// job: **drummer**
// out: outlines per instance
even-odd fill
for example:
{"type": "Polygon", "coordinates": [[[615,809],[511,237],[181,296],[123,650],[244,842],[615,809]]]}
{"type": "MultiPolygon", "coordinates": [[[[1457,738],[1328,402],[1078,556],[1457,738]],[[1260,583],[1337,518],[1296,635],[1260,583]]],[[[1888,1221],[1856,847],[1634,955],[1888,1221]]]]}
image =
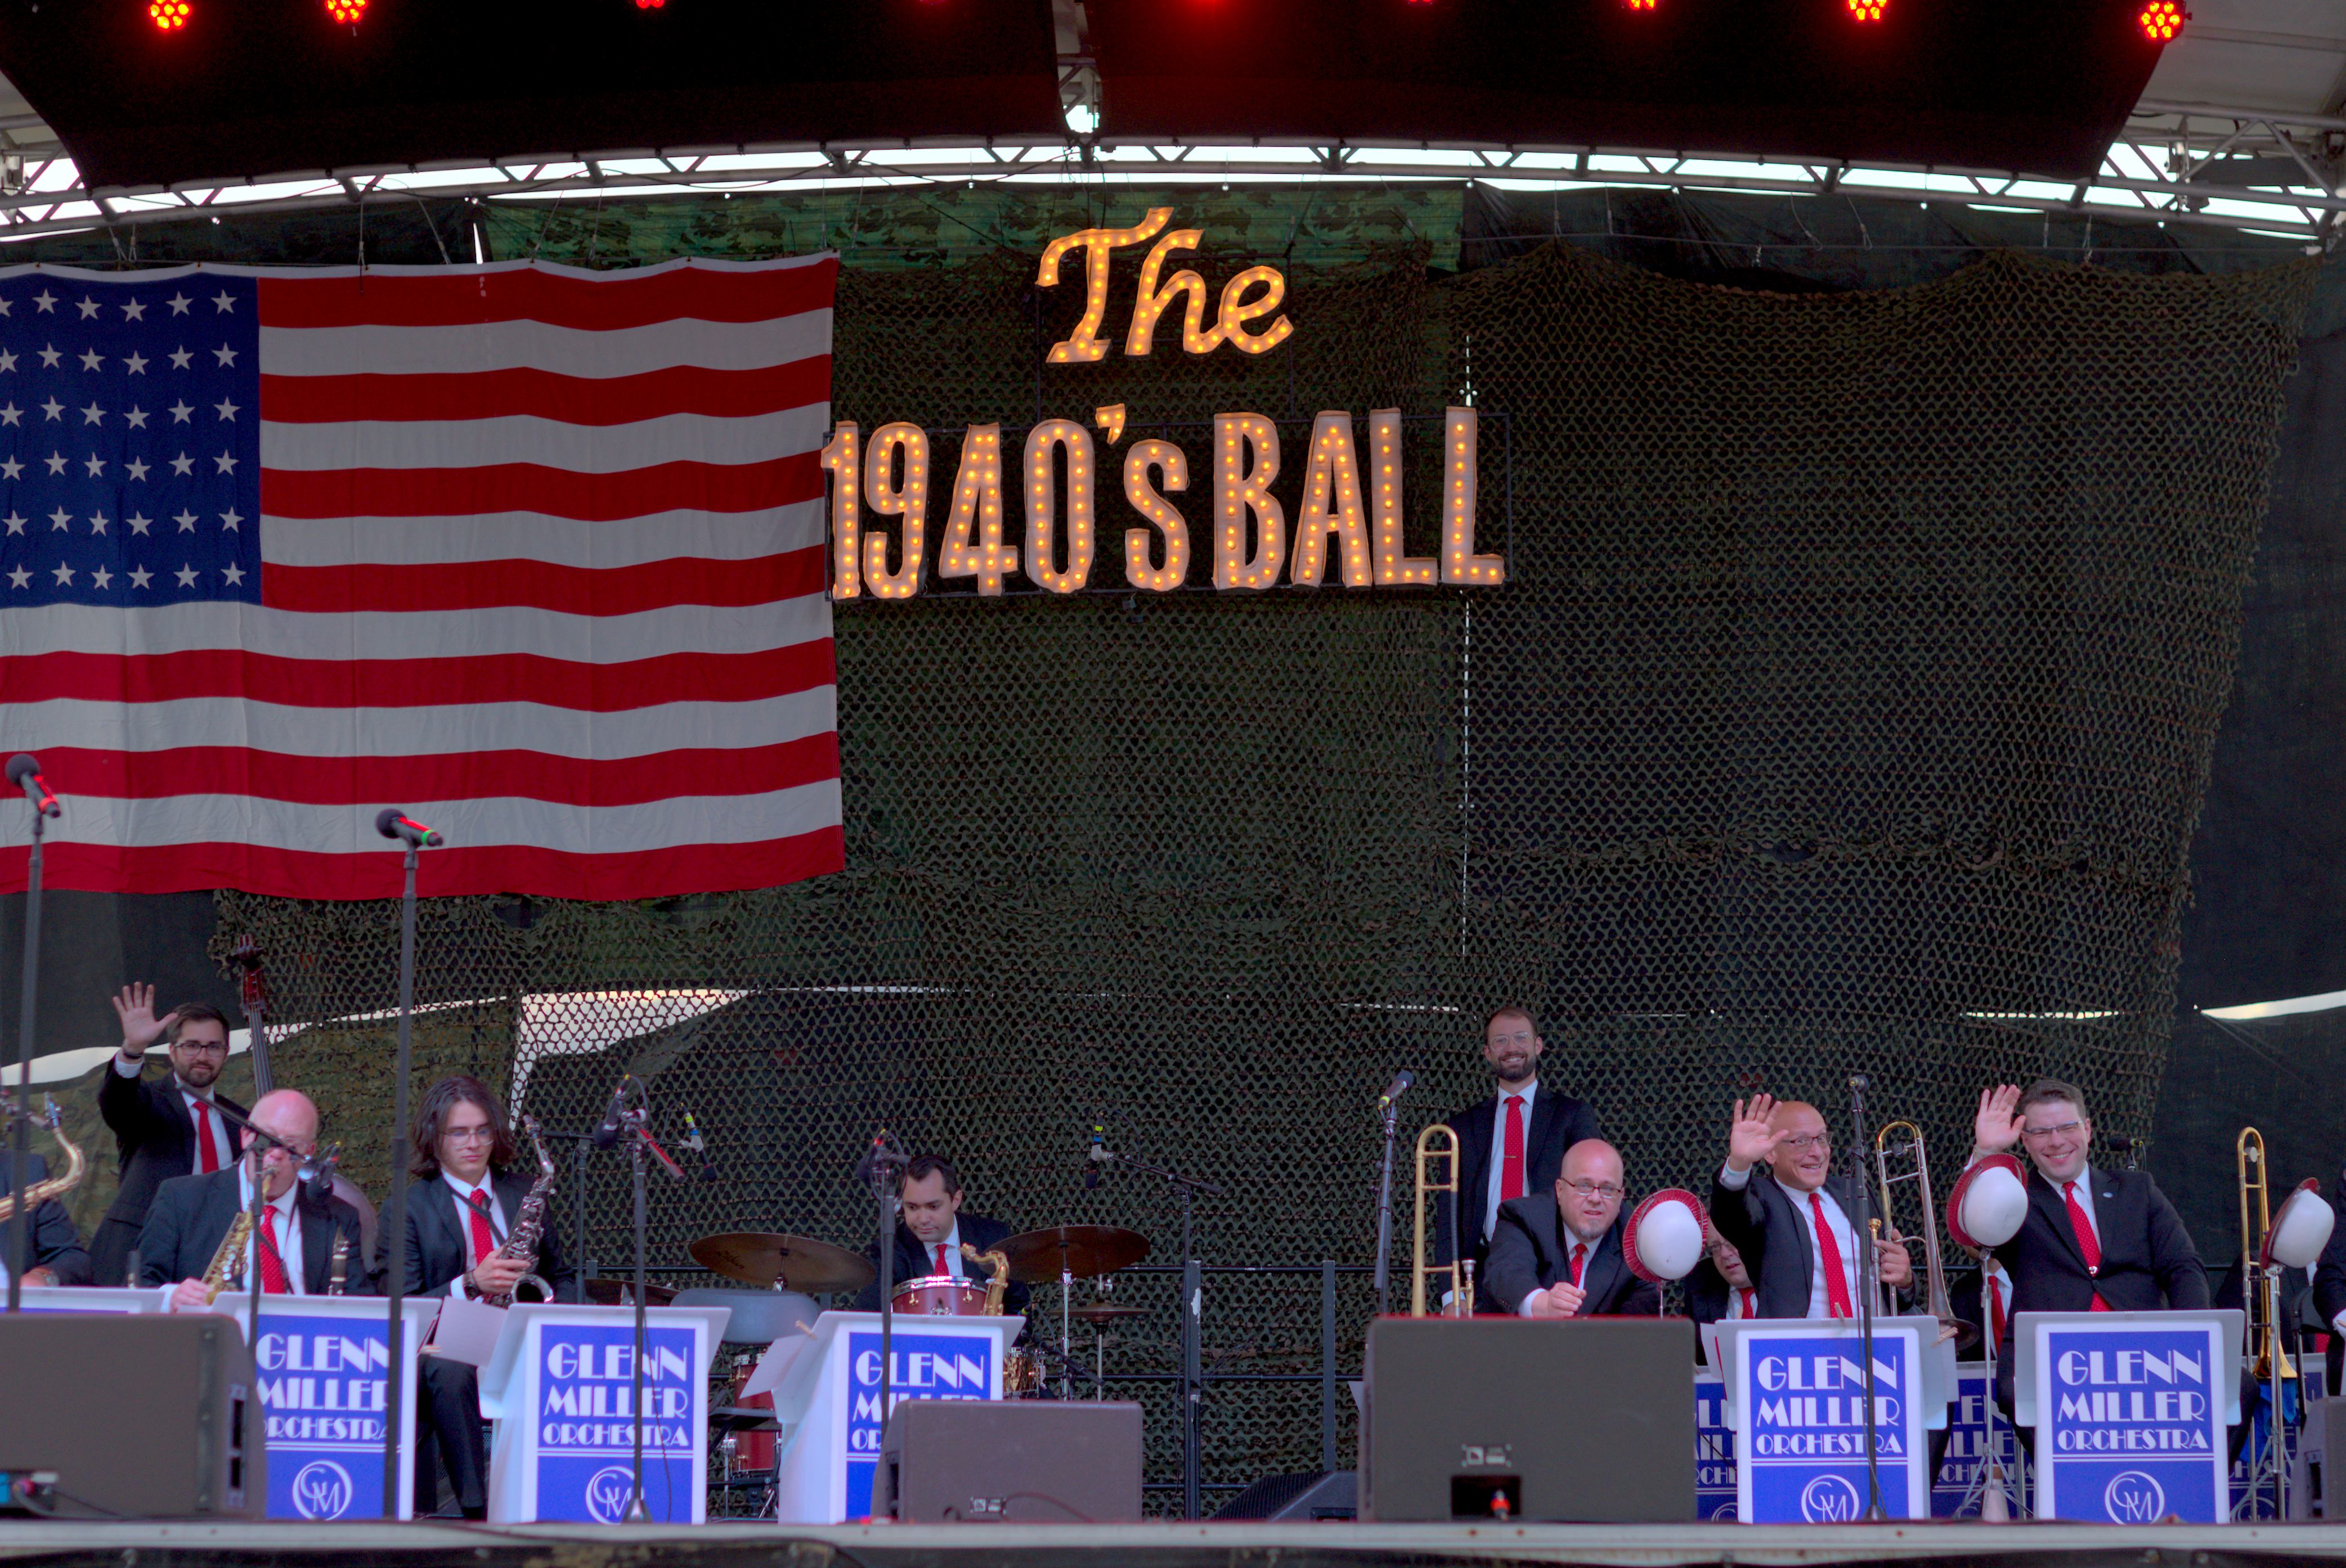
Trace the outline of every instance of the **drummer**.
{"type": "MultiPolygon", "coordinates": [[[[1012,1227],[999,1220],[964,1210],[962,1182],[951,1163],[938,1155],[923,1154],[907,1162],[899,1186],[901,1218],[894,1234],[893,1282],[899,1287],[913,1279],[944,1277],[983,1284],[991,1278],[987,1269],[972,1264],[960,1251],[964,1242],[981,1254],[1012,1236],[1012,1227]]],[[[1006,1288],[1004,1309],[1005,1316],[1023,1316],[1028,1300],[1028,1287],[1015,1281],[1006,1288]]],[[[880,1305],[880,1286],[876,1277],[854,1302],[858,1310],[877,1311],[880,1305]]],[[[867,1246],[866,1254],[877,1268],[877,1246],[867,1246]]]]}

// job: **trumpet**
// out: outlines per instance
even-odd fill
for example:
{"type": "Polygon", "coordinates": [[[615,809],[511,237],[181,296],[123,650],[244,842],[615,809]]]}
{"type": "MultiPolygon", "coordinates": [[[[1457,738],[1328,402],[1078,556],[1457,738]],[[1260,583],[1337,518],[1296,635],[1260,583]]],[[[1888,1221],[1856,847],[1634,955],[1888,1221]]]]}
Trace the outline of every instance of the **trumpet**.
{"type": "Polygon", "coordinates": [[[1456,1133],[1445,1124],[1437,1123],[1423,1128],[1415,1143],[1415,1241],[1413,1252],[1412,1317],[1427,1317],[1427,1278],[1433,1273],[1447,1276],[1452,1302],[1440,1315],[1466,1318],[1473,1315],[1474,1262],[1466,1255],[1459,1220],[1461,1156],[1456,1133]],[[1454,1258],[1449,1264],[1429,1266],[1427,1261],[1426,1200],[1429,1194],[1445,1195],[1454,1258]],[[1428,1164],[1446,1161],[1446,1175],[1439,1180],[1429,1178],[1428,1164]]]}
{"type": "Polygon", "coordinates": [[[1978,1330],[1954,1316],[1946,1289],[1938,1237],[1938,1215],[1931,1186],[1924,1136],[1917,1125],[1902,1119],[1883,1125],[1875,1136],[1876,1171],[1882,1215],[1894,1225],[1893,1186],[1913,1183],[1921,1205],[1921,1222],[1914,1233],[1922,1237],[1925,1263],[1926,1308],[1940,1325],[1939,1341],[1953,1339],[1963,1349],[1978,1339],[1978,1330]],[[1890,1166],[1893,1157],[1910,1161],[1912,1166],[1893,1175],[1890,1166]]]}
{"type": "Polygon", "coordinates": [[[2280,1268],[2262,1264],[2270,1221],[2266,1152],[2260,1131],[2252,1126],[2243,1128],[2235,1145],[2242,1237],[2241,1278],[2249,1342],[2257,1349],[2252,1376],[2261,1383],[2277,1376],[2283,1383],[2296,1380],[2299,1374],[2292,1359],[2285,1353],[2281,1343],[2279,1304],[2280,1268]],[[2249,1198],[2256,1200],[2252,1224],[2249,1198]]]}

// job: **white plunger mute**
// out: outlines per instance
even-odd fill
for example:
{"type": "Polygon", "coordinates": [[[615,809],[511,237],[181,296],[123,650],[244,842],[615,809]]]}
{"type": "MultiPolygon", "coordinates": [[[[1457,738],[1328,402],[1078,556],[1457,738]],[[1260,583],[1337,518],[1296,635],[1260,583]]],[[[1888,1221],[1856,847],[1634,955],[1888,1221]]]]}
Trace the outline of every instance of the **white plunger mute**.
{"type": "Polygon", "coordinates": [[[2268,1265],[2278,1263],[2287,1268],[2310,1268],[2317,1262],[2329,1243],[2336,1216],[2331,1204],[2320,1196],[2318,1179],[2307,1178],[2284,1202],[2268,1229],[2262,1261],[2268,1265]]]}
{"type": "Polygon", "coordinates": [[[1961,1245],[1979,1251],[2001,1246],[2018,1233],[2029,1209],[2024,1172],[2017,1159],[2009,1154],[1996,1154],[1982,1158],[1963,1173],[1949,1196],[1945,1218],[1950,1235],[1961,1245]]]}
{"type": "Polygon", "coordinates": [[[1643,1280],[1656,1284],[1681,1279],[1690,1273],[1704,1257],[1708,1227],[1707,1214],[1699,1199],[1688,1190],[1670,1188],[1658,1190],[1646,1197],[1632,1214],[1625,1237],[1625,1258],[1632,1272],[1643,1280]]]}

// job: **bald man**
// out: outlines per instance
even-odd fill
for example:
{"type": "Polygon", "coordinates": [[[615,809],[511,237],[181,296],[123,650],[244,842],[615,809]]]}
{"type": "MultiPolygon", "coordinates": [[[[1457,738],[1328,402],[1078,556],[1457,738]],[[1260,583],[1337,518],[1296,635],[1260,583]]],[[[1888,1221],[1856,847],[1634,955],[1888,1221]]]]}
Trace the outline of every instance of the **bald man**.
{"type": "Polygon", "coordinates": [[[1520,1317],[1545,1319],[1607,1316],[1658,1316],[1659,1288],[1629,1271],[1624,1250],[1625,1169],[1618,1151],[1602,1139],[1584,1139],[1566,1150],[1553,1191],[1510,1199],[1500,1204],[1485,1275],[1491,1298],[1520,1317]]]}
{"type": "MultiPolygon", "coordinates": [[[[1851,1178],[1832,1173],[1831,1145],[1822,1116],[1812,1105],[1798,1101],[1777,1102],[1765,1095],[1734,1104],[1727,1160],[1714,1179],[1710,1210],[1715,1229],[1741,1257],[1756,1294],[1757,1317],[1768,1319],[1841,1319],[1855,1317],[1861,1251],[1850,1220],[1857,1203],[1851,1178]]],[[[1892,1229],[1881,1247],[1876,1278],[1902,1293],[1912,1285],[1912,1261],[1902,1241],[1892,1229]]]]}
{"type": "Polygon", "coordinates": [[[202,1309],[207,1291],[201,1278],[239,1213],[250,1207],[257,1176],[266,1204],[263,1221],[230,1273],[238,1288],[249,1288],[247,1268],[258,1268],[264,1294],[324,1294],[332,1274],[335,1238],[346,1238],[345,1290],[352,1294],[373,1294],[373,1280],[362,1257],[360,1216],[352,1206],[336,1197],[315,1198],[295,1178],[300,1159],[314,1149],[321,1119],[312,1102],[295,1090],[278,1090],[261,1097],[250,1113],[251,1124],[282,1143],[259,1152],[240,1129],[242,1157],[225,1169],[167,1180],[158,1187],[140,1237],[141,1284],[171,1287],[171,1309],[202,1309]]]}

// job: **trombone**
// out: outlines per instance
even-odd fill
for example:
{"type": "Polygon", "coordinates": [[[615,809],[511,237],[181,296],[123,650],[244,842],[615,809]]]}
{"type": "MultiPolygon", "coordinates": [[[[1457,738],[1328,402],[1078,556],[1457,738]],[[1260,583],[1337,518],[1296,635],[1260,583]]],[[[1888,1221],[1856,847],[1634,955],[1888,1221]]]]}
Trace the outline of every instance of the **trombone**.
{"type": "Polygon", "coordinates": [[[1881,1196],[1882,1214],[1894,1225],[1893,1186],[1912,1183],[1916,1186],[1921,1207],[1921,1223],[1911,1235],[1919,1234],[1923,1245],[1926,1282],[1926,1309],[1940,1323],[1939,1341],[1954,1340],[1959,1348],[1966,1348],[1978,1338],[1978,1330],[1953,1315],[1945,1286],[1938,1234],[1938,1212],[1934,1205],[1923,1135],[1917,1125],[1902,1119],[1885,1124],[1875,1138],[1877,1182],[1881,1196]],[[1907,1162],[1909,1167],[1893,1174],[1891,1167],[1893,1157],[1907,1162]]]}
{"type": "Polygon", "coordinates": [[[2262,1262],[2271,1222],[2265,1145],[2259,1129],[2252,1126],[2243,1128],[2235,1145],[2242,1236],[2241,1278],[2249,1343],[2257,1349],[2252,1376],[2259,1382],[2293,1383],[2299,1375],[2292,1359],[2284,1352],[2280,1336],[2280,1267],[2262,1262]],[[2249,1198],[2256,1200],[2252,1225],[2249,1198]]]}
{"type": "Polygon", "coordinates": [[[1466,1250],[1460,1225],[1460,1145],[1454,1129],[1439,1122],[1423,1128],[1415,1143],[1414,1240],[1411,1316],[1427,1317],[1427,1276],[1436,1274],[1448,1277],[1451,1305],[1437,1315],[1467,1318],[1473,1315],[1474,1264],[1466,1250]],[[1448,1264],[1429,1266],[1427,1261],[1426,1200],[1430,1193],[1444,1195],[1454,1260],[1448,1264]],[[1429,1178],[1429,1165],[1446,1162],[1446,1175],[1440,1180],[1429,1178]]]}

